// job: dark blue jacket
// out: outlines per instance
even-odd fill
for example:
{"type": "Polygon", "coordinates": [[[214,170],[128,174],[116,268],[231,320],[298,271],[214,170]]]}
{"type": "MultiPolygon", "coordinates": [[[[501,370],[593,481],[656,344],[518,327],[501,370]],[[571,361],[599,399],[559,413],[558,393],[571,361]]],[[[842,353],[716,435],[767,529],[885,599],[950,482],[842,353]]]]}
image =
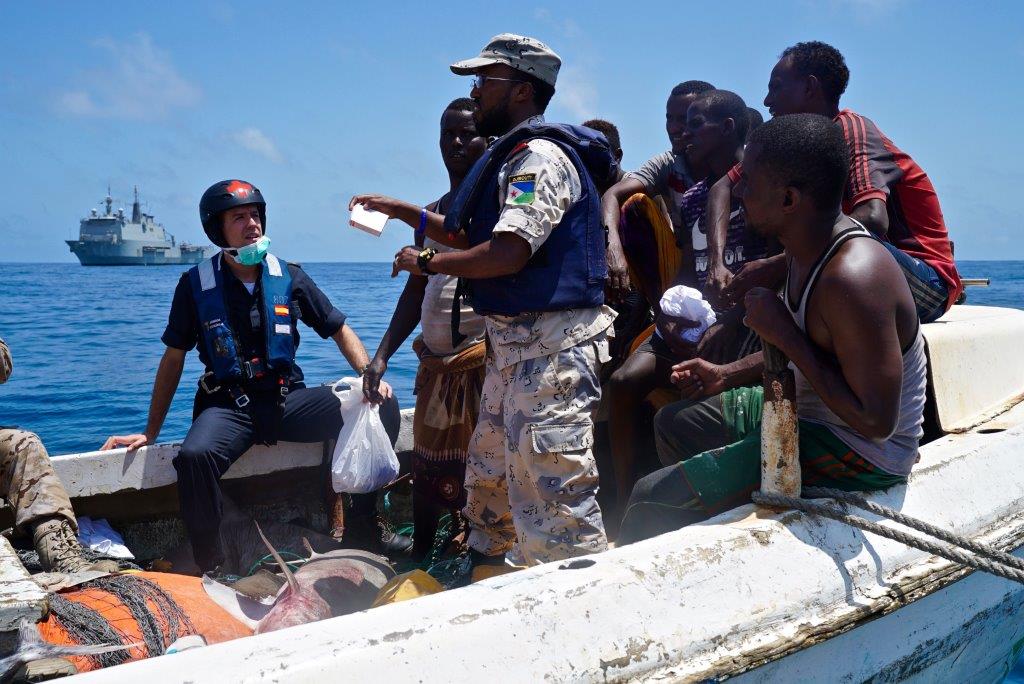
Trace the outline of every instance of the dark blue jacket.
{"type": "Polygon", "coordinates": [[[605,234],[601,223],[600,196],[593,177],[603,182],[614,174],[616,162],[603,135],[589,128],[531,120],[495,141],[475,164],[461,185],[446,215],[445,226],[449,232],[465,231],[472,247],[489,241],[501,212],[498,176],[502,167],[517,146],[532,139],[546,139],[558,145],[574,165],[581,181],[582,195],[569,209],[544,243],[518,273],[495,278],[468,280],[472,305],[477,314],[516,315],[521,313],[596,307],[603,304],[607,274],[605,234]]]}
{"type": "MultiPolygon", "coordinates": [[[[213,373],[219,383],[244,385],[250,378],[245,366],[254,359],[243,359],[230,324],[225,299],[222,269],[215,267],[214,260],[225,258],[219,254],[190,269],[189,277],[198,313],[201,339],[211,363],[213,373]]],[[[264,358],[258,359],[260,372],[286,379],[290,377],[295,355],[295,346],[292,333],[294,323],[291,302],[292,281],[288,269],[273,254],[268,254],[261,270],[262,315],[265,344],[264,358]]]]}

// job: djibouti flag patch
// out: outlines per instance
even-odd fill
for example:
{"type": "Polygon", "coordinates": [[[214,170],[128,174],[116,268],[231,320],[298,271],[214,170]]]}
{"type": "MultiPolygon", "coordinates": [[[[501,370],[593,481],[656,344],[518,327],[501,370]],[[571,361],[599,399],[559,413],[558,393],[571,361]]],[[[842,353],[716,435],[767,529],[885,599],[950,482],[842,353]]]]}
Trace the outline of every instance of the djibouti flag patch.
{"type": "Polygon", "coordinates": [[[532,204],[535,198],[535,182],[536,174],[522,174],[510,178],[508,184],[508,202],[512,204],[523,205],[532,204]]]}

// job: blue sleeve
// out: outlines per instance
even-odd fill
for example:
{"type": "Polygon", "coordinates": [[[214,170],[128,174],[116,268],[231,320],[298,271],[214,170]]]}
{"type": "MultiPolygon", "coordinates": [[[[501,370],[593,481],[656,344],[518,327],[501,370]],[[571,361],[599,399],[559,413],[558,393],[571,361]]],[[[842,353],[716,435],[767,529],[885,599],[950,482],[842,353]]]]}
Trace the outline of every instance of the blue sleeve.
{"type": "Polygon", "coordinates": [[[292,299],[298,306],[300,320],[316,332],[321,338],[326,339],[338,332],[347,319],[345,314],[335,307],[329,299],[307,274],[298,265],[288,264],[289,272],[292,278],[292,299]]]}
{"type": "Polygon", "coordinates": [[[186,351],[193,349],[197,345],[199,330],[196,308],[187,271],[181,277],[175,289],[167,325],[161,339],[166,346],[186,351]]]}

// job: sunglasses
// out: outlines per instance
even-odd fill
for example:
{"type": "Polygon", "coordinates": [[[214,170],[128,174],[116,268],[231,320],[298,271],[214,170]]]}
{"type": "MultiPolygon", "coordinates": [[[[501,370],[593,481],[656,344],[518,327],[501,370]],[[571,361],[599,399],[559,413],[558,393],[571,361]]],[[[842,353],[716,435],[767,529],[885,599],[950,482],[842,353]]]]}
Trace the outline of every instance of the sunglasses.
{"type": "Polygon", "coordinates": [[[481,74],[474,77],[472,81],[472,87],[475,89],[482,89],[484,85],[487,81],[501,81],[522,83],[527,82],[522,79],[503,78],[484,75],[481,74]]]}

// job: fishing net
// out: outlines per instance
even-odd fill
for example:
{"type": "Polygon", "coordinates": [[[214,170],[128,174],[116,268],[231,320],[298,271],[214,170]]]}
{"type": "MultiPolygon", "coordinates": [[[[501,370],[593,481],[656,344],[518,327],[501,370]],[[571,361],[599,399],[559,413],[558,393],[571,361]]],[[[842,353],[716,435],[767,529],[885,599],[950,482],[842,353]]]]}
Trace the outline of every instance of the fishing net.
{"type": "MultiPolygon", "coordinates": [[[[461,517],[446,513],[440,518],[431,549],[422,563],[406,562],[395,562],[395,569],[399,574],[416,569],[422,569],[439,581],[447,590],[468,584],[472,569],[467,546],[452,543],[463,530],[464,525],[461,517]]],[[[383,498],[384,517],[390,520],[396,533],[411,537],[414,532],[414,523],[407,521],[395,521],[395,511],[400,510],[407,514],[411,514],[411,506],[403,507],[392,500],[392,492],[388,491],[383,498]]]]}
{"type": "Polygon", "coordinates": [[[146,579],[129,575],[114,575],[96,579],[85,586],[104,590],[115,596],[130,612],[141,630],[149,656],[162,655],[168,646],[182,636],[196,633],[189,617],[173,598],[154,582],[146,579]]]}
{"type": "MultiPolygon", "coordinates": [[[[125,631],[140,633],[148,657],[162,655],[168,646],[182,636],[197,633],[189,617],[177,602],[157,584],[147,579],[131,575],[117,575],[99,578],[81,585],[77,590],[90,592],[94,608],[79,601],[73,601],[58,593],[50,596],[51,613],[74,641],[84,645],[105,645],[134,643],[137,639],[125,631]],[[128,614],[118,610],[121,606],[128,614]],[[122,613],[121,617],[110,617],[122,613]]],[[[88,657],[98,666],[103,667],[119,664],[132,659],[130,651],[120,651],[88,657]]]]}
{"type": "MultiPolygon", "coordinates": [[[[67,599],[58,593],[50,596],[49,600],[51,616],[57,620],[75,643],[83,645],[113,645],[125,643],[120,633],[97,611],[83,604],[67,599]]],[[[95,667],[100,668],[126,663],[130,657],[128,651],[124,650],[95,655],[83,656],[92,662],[95,667]]]]}

